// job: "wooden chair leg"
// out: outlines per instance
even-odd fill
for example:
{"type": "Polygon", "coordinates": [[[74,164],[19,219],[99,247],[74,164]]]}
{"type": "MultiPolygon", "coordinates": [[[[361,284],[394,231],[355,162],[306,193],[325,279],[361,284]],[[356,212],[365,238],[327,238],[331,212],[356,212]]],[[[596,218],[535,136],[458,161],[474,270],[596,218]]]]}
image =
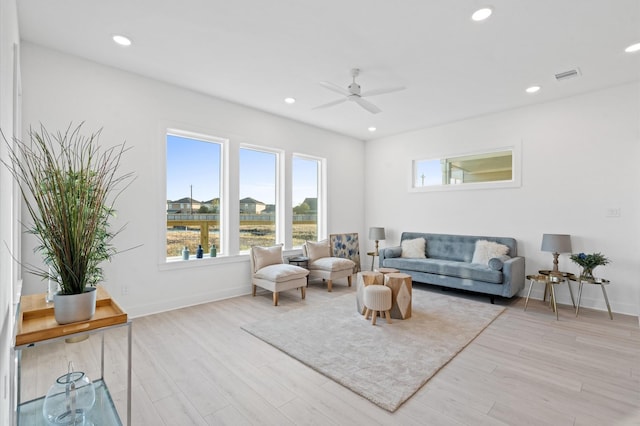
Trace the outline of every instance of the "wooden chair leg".
{"type": "Polygon", "coordinates": [[[370,312],[369,308],[365,307],[363,308],[363,312],[365,320],[369,320],[368,319],[370,312]]]}
{"type": "Polygon", "coordinates": [[[327,280],[328,292],[332,292],[332,280],[327,280]]]}
{"type": "Polygon", "coordinates": [[[305,299],[306,295],[305,287],[300,287],[301,292],[301,296],[303,300],[305,299]]]}
{"type": "Polygon", "coordinates": [[[385,311],[386,321],[388,324],[392,324],[391,323],[390,311],[388,309],[387,311],[385,311]]]}
{"type": "Polygon", "coordinates": [[[373,311],[372,320],[371,322],[373,326],[374,325],[376,324],[376,321],[378,313],[377,311],[373,311]]]}
{"type": "Polygon", "coordinates": [[[252,296],[255,297],[256,295],[256,287],[257,287],[254,283],[252,286],[252,296]]]}
{"type": "Polygon", "coordinates": [[[352,275],[349,275],[348,278],[348,286],[351,287],[352,283],[352,275]]]}
{"type": "Polygon", "coordinates": [[[277,306],[278,304],[278,292],[273,292],[273,302],[274,306],[277,306]]]}

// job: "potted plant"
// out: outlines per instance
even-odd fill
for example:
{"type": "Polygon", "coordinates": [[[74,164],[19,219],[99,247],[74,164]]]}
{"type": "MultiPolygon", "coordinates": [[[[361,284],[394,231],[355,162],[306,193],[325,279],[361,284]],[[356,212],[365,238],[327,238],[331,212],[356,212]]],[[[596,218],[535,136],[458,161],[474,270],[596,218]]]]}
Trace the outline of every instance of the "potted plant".
{"type": "Polygon", "coordinates": [[[573,254],[570,257],[571,260],[583,268],[581,275],[582,278],[589,279],[594,279],[593,270],[598,266],[603,266],[609,264],[610,260],[600,253],[587,254],[583,253],[573,254]]]}
{"type": "Polygon", "coordinates": [[[126,150],[124,143],[103,149],[99,143],[100,130],[87,136],[82,136],[82,123],[76,127],[69,126],[64,132],[50,133],[42,124],[39,130],[29,130],[30,143],[14,139],[13,144],[7,143],[10,161],[4,162],[19,185],[24,203],[31,219],[31,224],[25,225],[27,233],[33,234],[37,240],[36,250],[43,255],[45,266],[25,265],[26,271],[42,278],[56,281],[60,289],[53,298],[56,321],[61,324],[90,319],[95,312],[95,285],[103,279],[102,263],[117,253],[111,241],[123,228],[116,231],[110,230],[109,221],[115,215],[114,202],[133,179],[133,173],[118,174],[121,159],[126,150]],[[86,307],[82,307],[78,298],[85,299],[86,307]]]}

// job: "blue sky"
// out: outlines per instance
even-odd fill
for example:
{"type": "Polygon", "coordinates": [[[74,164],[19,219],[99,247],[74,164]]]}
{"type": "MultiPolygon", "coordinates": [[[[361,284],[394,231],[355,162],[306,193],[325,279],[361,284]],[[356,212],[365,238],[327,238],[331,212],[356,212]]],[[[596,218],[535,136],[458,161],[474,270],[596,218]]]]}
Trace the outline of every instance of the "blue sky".
{"type": "MultiPolygon", "coordinates": [[[[220,196],[220,145],[173,135],[167,135],[167,199],[176,200],[190,196],[190,189],[192,185],[194,199],[200,201],[209,200],[220,196]]],[[[259,201],[269,204],[275,203],[275,180],[276,154],[248,149],[240,149],[240,198],[251,197],[259,201]]],[[[293,162],[293,207],[299,204],[307,197],[317,197],[317,161],[294,157],[293,162]]]]}
{"type": "Polygon", "coordinates": [[[415,183],[414,183],[416,187],[424,186],[437,185],[442,185],[442,176],[441,163],[439,159],[434,160],[424,160],[416,162],[415,183]],[[424,175],[424,183],[423,185],[422,178],[423,173],[424,175]]]}

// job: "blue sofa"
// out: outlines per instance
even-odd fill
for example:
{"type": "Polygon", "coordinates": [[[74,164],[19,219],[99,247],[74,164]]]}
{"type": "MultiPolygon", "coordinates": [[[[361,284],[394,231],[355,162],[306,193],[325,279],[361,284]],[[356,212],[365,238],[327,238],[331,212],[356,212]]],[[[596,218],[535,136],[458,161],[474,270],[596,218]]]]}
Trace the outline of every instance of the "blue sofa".
{"type": "Polygon", "coordinates": [[[425,252],[426,258],[403,258],[401,246],[384,248],[379,251],[379,267],[388,267],[397,269],[412,276],[412,281],[471,291],[490,295],[493,303],[493,296],[512,297],[525,287],[525,258],[518,256],[516,239],[501,237],[471,236],[409,232],[402,232],[401,241],[424,238],[426,242],[425,252]],[[488,265],[472,263],[477,240],[492,241],[509,247],[508,255],[498,259],[491,259],[488,265]]]}

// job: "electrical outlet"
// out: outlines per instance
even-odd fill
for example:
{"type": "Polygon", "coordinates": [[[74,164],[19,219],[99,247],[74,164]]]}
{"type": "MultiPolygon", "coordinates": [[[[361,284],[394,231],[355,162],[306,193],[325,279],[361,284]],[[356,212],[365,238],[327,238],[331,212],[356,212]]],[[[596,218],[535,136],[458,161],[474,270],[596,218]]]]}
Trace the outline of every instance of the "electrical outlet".
{"type": "Polygon", "coordinates": [[[606,211],[606,217],[611,218],[616,218],[621,216],[621,209],[619,208],[608,208],[606,211]]]}
{"type": "Polygon", "coordinates": [[[121,287],[121,294],[124,295],[128,295],[129,293],[128,285],[127,287],[126,285],[121,287]]]}

